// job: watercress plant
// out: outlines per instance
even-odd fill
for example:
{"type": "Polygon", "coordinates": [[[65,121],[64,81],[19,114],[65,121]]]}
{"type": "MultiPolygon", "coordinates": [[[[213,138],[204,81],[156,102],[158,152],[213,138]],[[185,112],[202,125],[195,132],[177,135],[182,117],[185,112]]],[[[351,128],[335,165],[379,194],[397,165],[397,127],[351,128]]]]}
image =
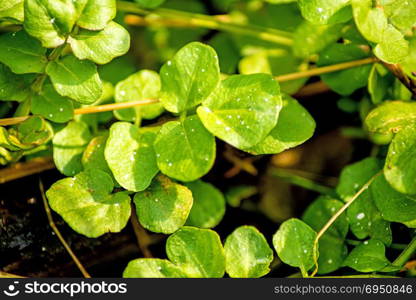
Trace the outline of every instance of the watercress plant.
{"type": "MultiPolygon", "coordinates": [[[[413,101],[416,94],[416,7],[412,1],[394,0],[390,1],[354,0],[320,1],[252,1],[270,10],[269,23],[272,28],[246,25],[194,13],[177,11],[168,7],[176,0],[159,1],[71,0],[0,0],[0,28],[6,28],[0,36],[0,104],[17,103],[12,114],[16,122],[0,128],[0,164],[5,165],[27,157],[52,154],[56,167],[66,178],[57,181],[46,192],[49,205],[77,233],[94,239],[108,232],[120,232],[133,217],[148,231],[168,235],[166,242],[166,259],[140,257],[130,262],[123,273],[125,277],[230,277],[262,277],[270,272],[275,258],[299,270],[303,277],[334,273],[345,267],[360,273],[396,275],[415,251],[416,195],[416,105],[413,101]],[[224,196],[223,192],[204,179],[217,161],[217,143],[224,143],[249,155],[274,155],[302,144],[313,136],[316,124],[309,112],[292,96],[313,75],[317,75],[333,91],[343,97],[343,103],[353,103],[351,111],[361,118],[364,134],[382,150],[344,168],[334,192],[321,195],[307,207],[302,216],[284,221],[273,236],[265,236],[252,225],[239,226],[225,238],[213,230],[225,216],[227,205],[239,207],[241,199],[256,193],[251,187],[239,186],[224,196]],[[193,26],[222,31],[207,43],[201,43],[192,28],[184,29],[179,47],[172,40],[164,41],[176,52],[157,69],[135,69],[120,77],[117,70],[130,48],[130,34],[123,14],[143,16],[148,23],[160,20],[192,21],[193,26]],[[414,238],[395,261],[390,261],[384,252],[396,242],[391,223],[401,223],[414,238]],[[100,112],[99,107],[109,103],[120,105],[112,114],[100,112]],[[79,111],[95,108],[99,115],[84,115],[79,111]],[[295,75],[304,70],[306,76],[295,75]],[[290,18],[278,18],[288,13],[290,18]],[[359,104],[348,98],[358,98],[359,104]]],[[[157,26],[148,32],[156,36],[154,53],[164,58],[171,49],[157,47],[165,35],[176,34],[177,27],[161,33],[157,26]]],[[[259,19],[255,9],[250,17],[259,19]]],[[[257,7],[246,4],[245,9],[257,7]]]]}

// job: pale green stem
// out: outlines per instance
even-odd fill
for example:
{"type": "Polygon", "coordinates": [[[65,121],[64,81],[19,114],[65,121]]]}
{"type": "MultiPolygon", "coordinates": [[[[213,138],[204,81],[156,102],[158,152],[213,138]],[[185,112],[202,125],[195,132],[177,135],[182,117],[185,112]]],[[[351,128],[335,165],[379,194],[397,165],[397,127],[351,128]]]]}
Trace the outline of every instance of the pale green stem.
{"type": "Polygon", "coordinates": [[[274,43],[287,46],[291,46],[293,43],[290,33],[282,31],[249,24],[240,24],[222,20],[213,16],[168,9],[162,8],[151,10],[146,10],[141,8],[136,4],[124,1],[117,1],[117,7],[119,11],[145,16],[152,14],[155,15],[166,18],[179,19],[184,20],[191,25],[203,28],[214,30],[224,31],[247,36],[274,43]]]}

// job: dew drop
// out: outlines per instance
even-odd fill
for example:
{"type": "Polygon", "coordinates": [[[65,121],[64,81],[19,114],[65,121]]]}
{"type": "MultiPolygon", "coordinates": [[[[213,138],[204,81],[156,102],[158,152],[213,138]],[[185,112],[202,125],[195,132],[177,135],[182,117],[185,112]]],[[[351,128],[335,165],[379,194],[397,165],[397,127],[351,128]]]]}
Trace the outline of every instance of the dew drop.
{"type": "Polygon", "coordinates": [[[356,219],[361,220],[365,217],[365,214],[363,213],[359,213],[358,215],[357,213],[356,219]]]}

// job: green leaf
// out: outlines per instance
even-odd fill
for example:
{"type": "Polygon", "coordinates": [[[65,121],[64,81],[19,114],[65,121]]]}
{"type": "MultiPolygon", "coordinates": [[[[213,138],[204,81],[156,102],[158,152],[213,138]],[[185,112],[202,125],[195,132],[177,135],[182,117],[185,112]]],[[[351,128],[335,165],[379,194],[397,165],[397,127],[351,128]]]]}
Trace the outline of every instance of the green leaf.
{"type": "Polygon", "coordinates": [[[67,96],[74,100],[83,104],[89,104],[93,103],[99,99],[102,93],[102,83],[97,72],[96,64],[86,60],[82,61],[72,55],[68,55],[56,61],[52,61],[47,65],[46,72],[50,77],[53,84],[57,92],[63,96],[67,96]]]}
{"type": "Polygon", "coordinates": [[[374,239],[372,239],[365,242],[354,248],[348,256],[344,263],[344,265],[354,269],[359,272],[370,272],[379,271],[390,264],[390,263],[385,256],[385,247],[383,243],[374,239]]]}
{"type": "Polygon", "coordinates": [[[384,173],[387,180],[393,188],[402,193],[407,194],[416,194],[416,150],[416,133],[413,126],[411,127],[404,128],[395,135],[389,148],[384,169],[384,173]]]}
{"type": "Polygon", "coordinates": [[[133,0],[141,6],[145,8],[155,8],[161,5],[166,1],[164,0],[133,0]]]}
{"type": "Polygon", "coordinates": [[[187,219],[191,209],[193,201],[192,194],[190,190],[184,186],[172,181],[167,177],[160,175],[154,179],[151,185],[146,191],[137,193],[134,198],[134,200],[139,221],[146,229],[155,232],[170,234],[174,232],[184,225],[187,219]]]}
{"type": "MultiPolygon", "coordinates": [[[[117,103],[150,99],[158,99],[160,94],[161,84],[159,74],[150,70],[142,70],[131,75],[125,79],[117,83],[115,90],[115,100],[117,103]]],[[[114,111],[114,115],[120,120],[127,121],[135,121],[136,118],[153,119],[159,116],[164,110],[161,103],[156,103],[148,105],[114,111]]]]}
{"type": "Polygon", "coordinates": [[[416,121],[416,103],[412,102],[394,101],[386,101],[371,111],[367,116],[365,120],[365,125],[370,134],[376,134],[392,138],[394,133],[398,132],[404,128],[413,126],[416,121]]]}
{"type": "Polygon", "coordinates": [[[279,113],[282,107],[282,102],[278,83],[274,80],[272,76],[265,74],[253,74],[251,75],[237,75],[231,76],[222,82],[220,86],[204,101],[203,106],[198,108],[197,112],[202,122],[207,129],[216,136],[228,143],[240,149],[247,149],[257,144],[265,138],[276,125],[279,113]]]}
{"type": "Polygon", "coordinates": [[[86,29],[95,31],[104,29],[107,25],[116,15],[116,0],[86,0],[86,3],[81,15],[77,21],[77,25],[81,27],[86,29]]]}
{"type": "Polygon", "coordinates": [[[362,35],[368,40],[377,44],[374,50],[374,54],[383,61],[390,63],[400,63],[407,55],[409,50],[408,43],[405,39],[402,33],[389,23],[389,19],[385,14],[383,7],[379,5],[373,7],[373,0],[352,0],[353,12],[355,22],[362,35]]]}
{"type": "Polygon", "coordinates": [[[183,272],[187,274],[188,277],[197,278],[219,278],[223,277],[225,269],[225,259],[224,250],[217,232],[207,229],[201,229],[185,226],[169,237],[166,244],[166,250],[168,258],[176,265],[180,267],[183,272]]]}
{"type": "Polygon", "coordinates": [[[371,101],[375,104],[380,104],[386,95],[392,83],[392,77],[390,73],[383,67],[379,64],[373,64],[368,80],[368,91],[371,97],[371,101]]]}
{"type": "Polygon", "coordinates": [[[222,193],[212,185],[208,183],[201,181],[196,181],[185,184],[185,186],[191,190],[193,198],[193,205],[186,223],[186,225],[202,228],[212,228],[218,225],[222,219],[225,213],[225,199],[222,193]]]}
{"type": "Polygon", "coordinates": [[[52,185],[46,193],[51,208],[60,215],[68,224],[73,229],[77,232],[91,238],[100,236],[108,232],[119,232],[125,227],[130,217],[131,210],[130,205],[130,198],[127,193],[123,192],[112,194],[113,184],[111,177],[106,173],[100,170],[89,169],[72,178],[66,178],[59,181],[52,185]]]}
{"type": "Polygon", "coordinates": [[[11,72],[8,67],[0,63],[0,99],[4,101],[5,100],[12,100],[20,102],[28,98],[31,92],[30,85],[31,81],[34,79],[32,75],[17,75],[11,72]]]}
{"type": "Polygon", "coordinates": [[[302,14],[304,18],[311,22],[315,24],[327,24],[342,23],[347,21],[351,19],[352,15],[351,13],[350,0],[299,0],[298,3],[302,14]]]}
{"type": "Polygon", "coordinates": [[[127,266],[123,273],[123,278],[185,278],[186,276],[181,270],[181,269],[169,261],[165,259],[145,258],[141,258],[130,261],[127,266]]]}
{"type": "Polygon", "coordinates": [[[310,226],[298,219],[293,218],[282,223],[280,227],[273,237],[273,244],[281,260],[285,263],[291,266],[300,268],[304,273],[314,265],[314,258],[313,247],[317,234],[310,226]]]}
{"type": "MultiPolygon", "coordinates": [[[[371,69],[371,65],[363,65],[360,66],[341,71],[321,75],[322,80],[333,90],[342,95],[346,96],[351,94],[356,90],[367,85],[369,75],[371,69]]],[[[351,44],[333,44],[324,50],[320,55],[317,65],[321,67],[346,62],[361,59],[368,57],[368,53],[362,49],[359,45],[351,44]]]]}
{"type": "Polygon", "coordinates": [[[47,62],[46,53],[46,48],[42,47],[39,41],[30,36],[23,30],[16,32],[12,32],[0,35],[0,62],[8,66],[13,72],[18,74],[31,73],[41,73],[43,72],[47,62]]]}
{"type": "Polygon", "coordinates": [[[254,226],[241,226],[235,230],[228,236],[224,245],[226,264],[226,271],[230,277],[239,278],[258,278],[263,276],[270,272],[269,266],[273,259],[273,252],[262,233],[260,233],[254,226]]]}
{"type": "Polygon", "coordinates": [[[258,155],[261,154],[275,154],[297,146],[303,143],[312,137],[316,126],[315,121],[306,109],[294,99],[287,95],[283,95],[283,106],[280,112],[277,124],[265,139],[253,147],[244,150],[250,153],[258,155]]]}
{"type": "MultiPolygon", "coordinates": [[[[291,49],[284,50],[280,49],[278,50],[266,50],[257,52],[249,55],[240,60],[239,66],[239,70],[241,74],[267,73],[276,76],[297,72],[304,71],[308,68],[308,65],[302,60],[294,56],[291,49]]],[[[302,78],[300,79],[287,81],[279,83],[282,93],[293,94],[297,92],[309,78],[302,78]]]]}
{"type": "Polygon", "coordinates": [[[74,175],[78,173],[82,170],[82,165],[81,160],[82,154],[92,137],[88,127],[85,123],[79,122],[71,121],[61,130],[56,133],[53,139],[53,156],[56,167],[62,173],[68,176],[74,175]]]}
{"type": "Polygon", "coordinates": [[[74,115],[74,111],[73,102],[69,99],[60,95],[55,91],[54,87],[50,84],[45,84],[39,94],[35,94],[32,98],[31,106],[31,110],[33,114],[38,114],[54,122],[60,123],[64,123],[72,119],[74,115]]]}
{"type": "Polygon", "coordinates": [[[382,3],[383,8],[390,21],[393,25],[404,33],[408,33],[411,32],[411,28],[416,25],[416,2],[412,1],[400,0],[383,0],[382,3]]]}
{"type": "Polygon", "coordinates": [[[166,109],[175,113],[183,112],[196,106],[209,96],[218,84],[220,80],[220,72],[217,54],[211,47],[197,42],[194,42],[187,45],[177,52],[173,59],[169,61],[161,68],[160,72],[162,84],[162,90],[160,100],[166,109]]]}
{"type": "Polygon", "coordinates": [[[343,24],[325,25],[316,25],[306,21],[299,25],[294,33],[293,50],[295,55],[301,58],[308,58],[313,54],[319,53],[321,51],[331,44],[338,40],[342,34],[343,24]]]}
{"type": "Polygon", "coordinates": [[[216,151],[215,138],[206,130],[197,116],[191,116],[182,121],[172,121],[163,125],[155,141],[154,146],[156,153],[158,166],[162,173],[168,176],[178,180],[187,182],[196,180],[206,174],[213,166],[215,159],[216,151]]]}
{"type": "Polygon", "coordinates": [[[362,187],[365,184],[378,172],[382,169],[382,162],[376,158],[370,157],[363,160],[353,164],[349,165],[342,170],[339,180],[339,183],[336,188],[336,191],[341,198],[346,202],[349,202],[353,197],[362,187]]]}
{"type": "MultiPolygon", "coordinates": [[[[380,240],[386,245],[390,245],[392,241],[392,234],[389,222],[385,221],[382,217],[374,202],[372,195],[369,190],[365,190],[351,205],[347,211],[351,231],[358,239],[363,239],[369,236],[372,238],[380,240]]],[[[362,187],[366,183],[382,169],[382,162],[376,158],[371,157],[350,165],[344,168],[341,174],[339,183],[337,187],[337,192],[344,201],[348,202],[362,187]]]]}
{"type": "Polygon", "coordinates": [[[110,22],[103,30],[99,31],[80,30],[76,35],[72,36],[68,39],[68,43],[69,43],[75,56],[82,60],[87,59],[91,60],[99,64],[105,64],[111,61],[113,58],[124,55],[129,50],[130,44],[130,36],[127,30],[122,26],[114,22],[110,22]]]}
{"type": "MultiPolygon", "coordinates": [[[[318,270],[319,274],[326,274],[334,271],[341,267],[343,262],[347,255],[347,248],[345,241],[348,231],[348,220],[344,213],[343,215],[339,216],[335,222],[319,240],[319,247],[318,270]]],[[[308,207],[305,212],[302,219],[306,223],[316,231],[321,230],[333,215],[342,208],[343,204],[342,202],[325,196],[321,196],[308,207]]]]}
{"type": "Polygon", "coordinates": [[[24,121],[15,127],[12,127],[7,131],[4,127],[0,127],[0,146],[12,151],[29,150],[33,149],[41,145],[47,143],[51,139],[53,135],[53,131],[49,123],[45,121],[45,120],[38,116],[34,116],[24,121]]]}
{"type": "Polygon", "coordinates": [[[153,178],[159,172],[156,163],[156,156],[153,148],[153,144],[158,128],[150,129],[140,129],[129,123],[119,122],[111,125],[109,137],[106,144],[105,151],[105,158],[116,180],[121,186],[130,191],[143,191],[150,185],[153,178]]]}
{"type": "Polygon", "coordinates": [[[111,176],[113,175],[105,159],[104,153],[106,144],[108,137],[107,135],[101,135],[93,138],[89,143],[84,152],[82,156],[82,164],[85,169],[98,169],[103,171],[107,173],[111,176]]]}
{"type": "Polygon", "coordinates": [[[54,48],[63,44],[67,36],[71,31],[79,14],[79,10],[82,10],[86,0],[80,0],[76,1],[68,0],[62,0],[58,1],[54,0],[28,0],[24,2],[24,16],[25,14],[24,26],[25,30],[32,36],[40,40],[43,46],[49,48],[54,48]]]}
{"type": "Polygon", "coordinates": [[[13,20],[11,21],[15,20],[19,22],[23,22],[24,18],[24,14],[23,7],[24,1],[22,0],[10,0],[6,1],[2,1],[0,4],[0,19],[13,20]]]}
{"type": "Polygon", "coordinates": [[[384,219],[388,221],[395,222],[402,222],[400,223],[416,220],[416,197],[414,196],[402,194],[392,188],[386,180],[384,176],[378,176],[370,186],[370,190],[375,203],[377,207],[380,211],[384,219]]]}

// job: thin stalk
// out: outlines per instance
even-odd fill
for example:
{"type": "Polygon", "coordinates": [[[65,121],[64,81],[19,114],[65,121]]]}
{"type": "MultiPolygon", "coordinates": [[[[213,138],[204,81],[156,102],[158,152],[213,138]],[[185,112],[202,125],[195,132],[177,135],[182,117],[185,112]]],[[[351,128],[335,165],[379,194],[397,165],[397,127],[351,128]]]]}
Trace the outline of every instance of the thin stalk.
{"type": "Polygon", "coordinates": [[[378,59],[374,57],[370,57],[368,58],[362,59],[328,66],[320,67],[299,72],[289,74],[281,75],[274,78],[278,81],[282,82],[299,79],[314,76],[335,72],[355,67],[369,64],[374,63],[378,61],[378,59]]]}
{"type": "MultiPolygon", "coordinates": [[[[153,104],[159,101],[155,99],[145,99],[147,100],[132,101],[128,102],[116,103],[107,104],[103,105],[87,107],[79,108],[74,110],[74,114],[77,115],[89,114],[102,112],[111,111],[140,106],[153,104]]],[[[20,123],[28,119],[31,116],[22,116],[24,117],[19,117],[0,119],[0,126],[4,126],[13,125],[20,123]]]]}
{"type": "Polygon", "coordinates": [[[42,181],[39,181],[39,187],[43,201],[45,210],[49,223],[49,224],[64,247],[73,260],[74,262],[85,278],[91,278],[90,274],[88,273],[82,264],[67,243],[57,227],[53,219],[52,214],[50,209],[46,198],[42,181]]]}
{"type": "Polygon", "coordinates": [[[46,157],[44,158],[37,158],[30,160],[26,162],[22,162],[14,164],[7,168],[0,169],[0,184],[2,184],[10,181],[28,176],[42,172],[48,170],[55,168],[55,165],[51,157],[46,157]]]}
{"type": "Polygon", "coordinates": [[[119,11],[143,16],[152,15],[156,15],[163,18],[175,19],[179,19],[190,26],[205,28],[215,30],[230,32],[236,34],[244,35],[256,38],[262,40],[282,45],[289,46],[293,45],[293,40],[289,36],[290,34],[286,32],[254,25],[235,23],[222,16],[218,17],[181,11],[169,9],[161,8],[150,10],[141,9],[138,5],[130,2],[122,1],[117,1],[117,7],[119,11]]]}
{"type": "Polygon", "coordinates": [[[313,246],[314,261],[316,267],[314,271],[312,272],[311,277],[315,276],[318,271],[318,261],[317,263],[318,258],[316,254],[317,254],[318,244],[320,239],[325,233],[333,224],[338,218],[339,216],[343,214],[346,210],[363,192],[367,190],[372,183],[383,171],[380,171],[368,180],[354,196],[345,204],[335,213],[318,233],[313,246]]]}
{"type": "Polygon", "coordinates": [[[410,258],[416,251],[416,235],[412,240],[399,256],[393,261],[392,265],[402,267],[410,258]]]}
{"type": "Polygon", "coordinates": [[[275,177],[283,179],[293,184],[304,188],[313,191],[326,195],[336,196],[334,189],[317,183],[314,181],[304,177],[294,174],[294,173],[284,169],[285,168],[275,168],[271,169],[270,174],[275,177]]]}
{"type": "Polygon", "coordinates": [[[133,203],[131,206],[131,216],[130,218],[133,229],[137,240],[137,244],[140,250],[145,258],[153,258],[153,256],[149,248],[149,246],[151,243],[151,239],[150,237],[145,230],[141,225],[138,220],[135,207],[133,203]]]}

